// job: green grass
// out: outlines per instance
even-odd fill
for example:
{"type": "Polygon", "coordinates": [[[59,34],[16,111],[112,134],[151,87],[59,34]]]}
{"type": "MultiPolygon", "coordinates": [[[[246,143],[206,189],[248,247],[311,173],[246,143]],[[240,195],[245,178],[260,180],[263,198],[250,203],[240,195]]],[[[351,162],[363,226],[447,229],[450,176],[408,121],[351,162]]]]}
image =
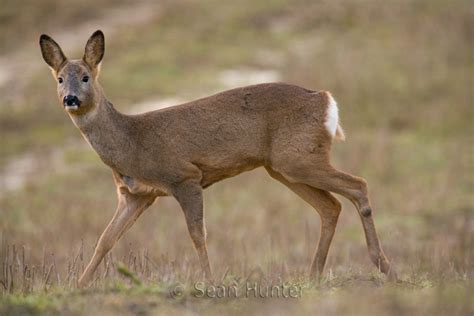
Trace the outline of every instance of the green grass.
{"type": "Polygon", "coordinates": [[[177,315],[187,311],[192,307],[192,311],[200,313],[219,314],[223,312],[229,315],[248,314],[257,314],[274,310],[290,314],[307,314],[320,313],[364,315],[378,311],[386,315],[396,315],[408,313],[439,315],[451,314],[456,315],[466,315],[473,311],[469,295],[472,285],[465,282],[449,283],[435,283],[422,279],[396,284],[385,284],[377,277],[363,277],[355,275],[347,275],[317,284],[294,282],[275,286],[300,288],[299,292],[288,293],[274,290],[272,298],[265,283],[246,282],[214,285],[198,282],[190,284],[153,284],[132,286],[120,280],[101,289],[77,291],[68,291],[52,289],[47,293],[39,293],[24,295],[8,295],[0,300],[0,312],[12,315],[45,313],[67,315],[95,313],[98,309],[103,314],[112,314],[119,311],[123,314],[140,314],[177,315]],[[254,292],[256,283],[259,292],[254,292]],[[338,304],[334,305],[336,299],[338,304]]]}

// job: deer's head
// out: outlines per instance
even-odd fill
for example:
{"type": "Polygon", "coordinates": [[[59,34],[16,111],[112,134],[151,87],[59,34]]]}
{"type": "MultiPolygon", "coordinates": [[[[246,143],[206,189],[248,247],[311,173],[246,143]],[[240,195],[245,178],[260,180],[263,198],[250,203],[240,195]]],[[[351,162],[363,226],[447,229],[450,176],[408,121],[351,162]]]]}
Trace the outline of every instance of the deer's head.
{"type": "Polygon", "coordinates": [[[53,75],[57,82],[57,91],[60,102],[66,111],[71,115],[79,115],[87,113],[95,107],[99,101],[98,99],[101,95],[99,86],[97,81],[100,70],[100,63],[104,55],[105,45],[103,32],[99,30],[92,34],[85,47],[85,52],[83,58],[79,60],[68,60],[64,54],[60,46],[50,37],[45,34],[41,35],[39,43],[44,60],[50,66],[53,75]]]}

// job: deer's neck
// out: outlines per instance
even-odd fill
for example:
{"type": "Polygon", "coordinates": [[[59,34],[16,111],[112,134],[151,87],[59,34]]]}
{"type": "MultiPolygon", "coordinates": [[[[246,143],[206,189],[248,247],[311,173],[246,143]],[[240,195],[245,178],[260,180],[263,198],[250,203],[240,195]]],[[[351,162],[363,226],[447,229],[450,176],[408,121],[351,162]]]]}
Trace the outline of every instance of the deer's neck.
{"type": "Polygon", "coordinates": [[[125,163],[129,161],[128,156],[134,149],[130,147],[135,143],[131,140],[131,134],[129,130],[129,117],[117,111],[109,101],[102,95],[95,106],[93,110],[83,115],[72,118],[75,124],[80,130],[87,141],[98,154],[104,163],[115,169],[124,172],[126,168],[125,163]]]}

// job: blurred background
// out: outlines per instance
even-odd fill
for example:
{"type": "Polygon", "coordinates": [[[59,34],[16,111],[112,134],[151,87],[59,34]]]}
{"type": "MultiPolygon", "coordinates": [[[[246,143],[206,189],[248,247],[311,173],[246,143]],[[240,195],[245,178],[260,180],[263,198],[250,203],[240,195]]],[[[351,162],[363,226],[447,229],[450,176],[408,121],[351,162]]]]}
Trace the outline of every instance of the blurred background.
{"type": "MultiPolygon", "coordinates": [[[[473,170],[474,115],[473,110],[473,66],[474,4],[467,0],[374,1],[280,1],[122,1],[100,0],[64,1],[0,0],[0,262],[5,263],[0,279],[6,292],[11,279],[27,292],[46,285],[70,286],[92,254],[94,244],[116,209],[116,195],[111,172],[85,142],[57,101],[55,82],[41,56],[37,39],[43,32],[55,38],[70,59],[81,58],[86,41],[95,29],[102,29],[106,37],[106,49],[100,81],[110,101],[123,113],[138,113],[180,103],[227,89],[260,82],[281,81],[297,84],[310,89],[331,91],[337,100],[347,140],[333,145],[332,159],[336,167],[368,180],[378,233],[387,254],[395,263],[402,277],[416,285],[472,281],[473,272],[473,170]],[[29,269],[37,268],[37,276],[23,277],[19,264],[23,252],[29,269]],[[5,265],[14,265],[10,275],[5,265]]],[[[304,276],[311,261],[319,235],[319,217],[314,210],[260,169],[213,185],[204,192],[210,259],[216,275],[246,276],[256,271],[269,278],[298,279],[304,276]]],[[[162,282],[193,279],[198,274],[197,261],[179,205],[171,198],[162,198],[153,205],[115,247],[109,262],[122,261],[145,281],[162,282]]],[[[376,272],[369,260],[362,229],[356,210],[340,197],[344,207],[327,262],[325,278],[349,280],[376,272]]],[[[98,274],[106,280],[109,271],[105,263],[98,274]]]]}

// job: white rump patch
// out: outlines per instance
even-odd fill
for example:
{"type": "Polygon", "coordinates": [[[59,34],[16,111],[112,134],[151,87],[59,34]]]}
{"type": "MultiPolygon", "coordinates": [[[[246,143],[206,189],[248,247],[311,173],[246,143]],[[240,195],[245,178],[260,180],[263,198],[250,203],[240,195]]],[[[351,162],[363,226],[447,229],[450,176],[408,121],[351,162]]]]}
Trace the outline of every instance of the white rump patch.
{"type": "Polygon", "coordinates": [[[329,100],[329,102],[326,115],[325,126],[328,131],[333,138],[335,137],[339,119],[338,114],[338,110],[337,103],[329,92],[326,92],[329,100]]]}

